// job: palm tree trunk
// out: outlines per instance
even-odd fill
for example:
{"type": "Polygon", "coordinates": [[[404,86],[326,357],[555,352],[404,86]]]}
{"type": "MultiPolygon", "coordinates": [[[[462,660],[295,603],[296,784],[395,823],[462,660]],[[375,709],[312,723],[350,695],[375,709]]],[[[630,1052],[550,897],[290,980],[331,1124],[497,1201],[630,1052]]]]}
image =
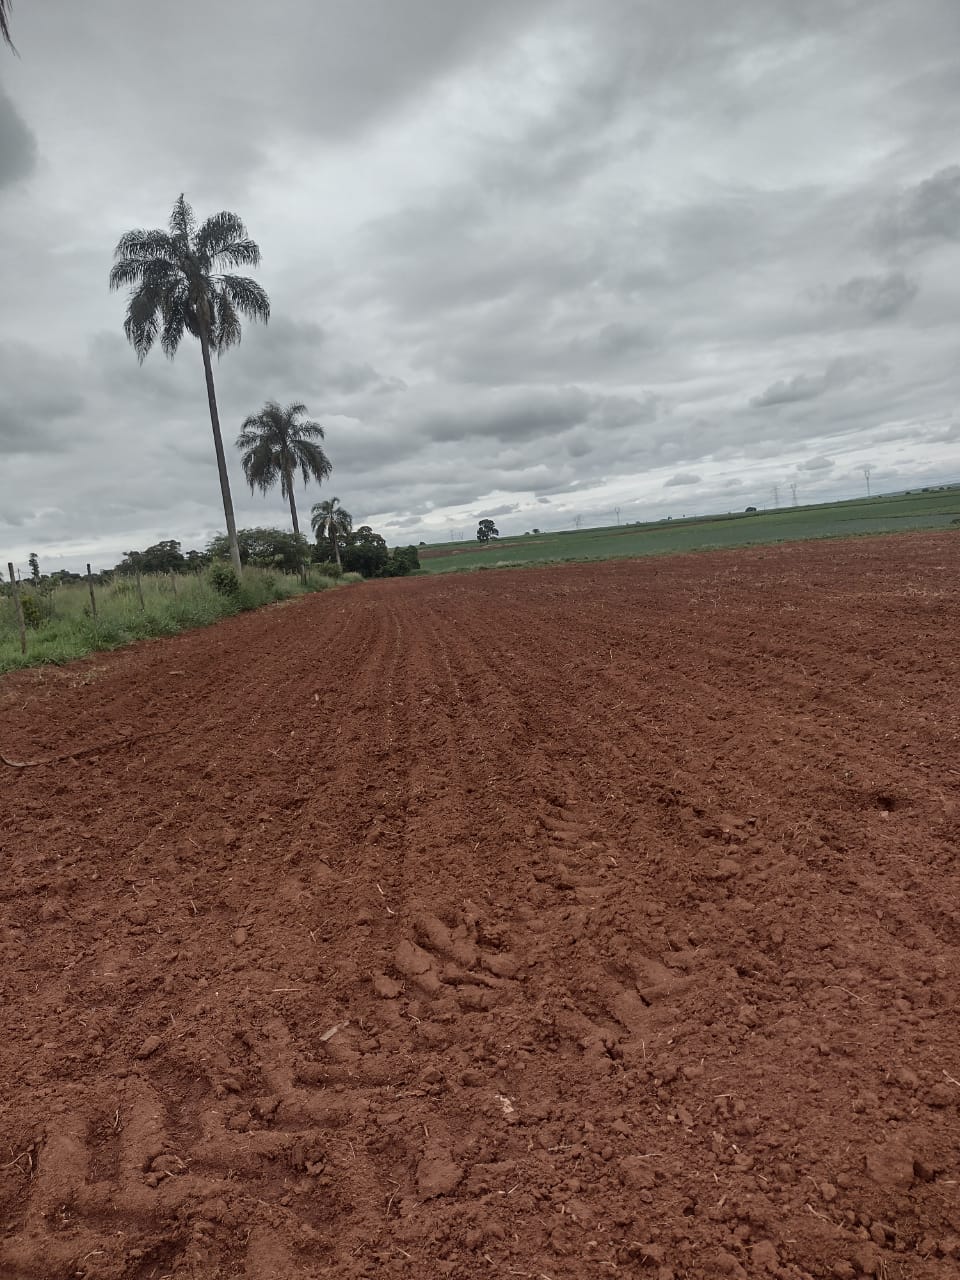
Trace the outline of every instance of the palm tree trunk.
{"type": "Polygon", "coordinates": [[[334,555],[334,559],[337,567],[342,569],[342,565],[341,560],[338,542],[337,531],[335,523],[331,520],[330,529],[330,536],[334,555]]]}
{"type": "MultiPolygon", "coordinates": [[[[289,500],[292,523],[294,535],[299,539],[300,535],[298,516],[295,499],[293,479],[290,466],[287,462],[284,467],[285,475],[285,481],[289,500]]],[[[307,576],[305,561],[301,560],[300,567],[300,575],[302,583],[306,586],[307,576]]]]}
{"type": "Polygon", "coordinates": [[[200,338],[211,422],[215,446],[220,484],[232,563],[239,579],[242,575],[242,569],[232,500],[220,425],[210,354],[210,345],[205,323],[200,322],[200,338]]]}

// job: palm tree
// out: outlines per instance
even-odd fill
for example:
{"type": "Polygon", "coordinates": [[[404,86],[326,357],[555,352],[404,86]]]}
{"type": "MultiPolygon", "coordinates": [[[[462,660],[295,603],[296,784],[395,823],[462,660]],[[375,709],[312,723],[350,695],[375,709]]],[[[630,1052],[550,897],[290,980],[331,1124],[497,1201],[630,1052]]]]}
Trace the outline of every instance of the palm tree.
{"type": "Polygon", "coordinates": [[[0,36],[3,40],[11,49],[15,51],[15,47],[12,40],[9,23],[9,16],[12,9],[12,0],[0,0],[0,36]]]}
{"type": "Polygon", "coordinates": [[[210,354],[212,349],[218,356],[241,339],[240,315],[267,322],[270,314],[269,298],[260,285],[250,278],[223,272],[223,268],[259,265],[260,252],[238,215],[225,211],[214,215],[198,226],[192,209],[181,193],[172,210],[168,231],[135,229],[122,236],[116,248],[110,278],[111,289],[131,286],[123,329],[142,363],[158,336],[164,353],[172,359],[186,330],[200,341],[231,559],[239,576],[241,567],[231,495],[219,419],[210,354]]]}
{"type": "Polygon", "coordinates": [[[319,483],[330,475],[333,466],[318,441],[324,439],[324,429],[319,423],[300,420],[307,411],[304,404],[295,401],[285,408],[269,400],[259,414],[249,416],[244,422],[235,446],[242,451],[242,466],[252,493],[257,486],[264,494],[279,481],[282,496],[288,499],[294,533],[299,539],[300,531],[294,489],[294,475],[299,470],[306,486],[311,477],[319,483]]]}
{"type": "Polygon", "coordinates": [[[325,536],[329,539],[335,563],[340,567],[341,563],[339,540],[346,538],[352,532],[352,515],[340,506],[339,497],[333,497],[313,505],[311,516],[311,526],[318,539],[325,536]]]}

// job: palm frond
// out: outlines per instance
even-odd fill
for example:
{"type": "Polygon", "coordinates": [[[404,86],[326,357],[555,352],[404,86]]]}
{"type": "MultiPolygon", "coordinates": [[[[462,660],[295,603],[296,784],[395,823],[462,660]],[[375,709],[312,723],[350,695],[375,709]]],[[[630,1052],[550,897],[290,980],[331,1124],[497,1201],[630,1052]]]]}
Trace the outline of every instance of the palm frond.
{"type": "Polygon", "coordinates": [[[158,271],[169,274],[178,271],[174,257],[158,251],[155,255],[137,254],[120,256],[118,247],[118,258],[110,272],[109,282],[111,290],[116,290],[122,287],[139,283],[158,271]]]}
{"type": "Polygon", "coordinates": [[[172,240],[168,233],[160,229],[145,229],[139,228],[126,232],[119,240],[114,253],[115,259],[131,259],[148,260],[158,258],[166,258],[174,262],[176,256],[172,240]]]}
{"type": "Polygon", "coordinates": [[[157,337],[161,327],[161,301],[153,290],[146,285],[131,295],[124,324],[124,331],[128,340],[134,348],[141,363],[149,352],[157,337]]]}
{"type": "Polygon", "coordinates": [[[241,218],[237,214],[227,211],[222,211],[207,218],[196,232],[194,242],[197,253],[209,272],[216,264],[216,260],[228,247],[237,243],[250,243],[256,252],[256,259],[250,261],[250,265],[256,265],[259,261],[259,251],[253,241],[249,240],[246,228],[241,218]]]}
{"type": "Polygon", "coordinates": [[[16,48],[12,40],[9,24],[9,14],[13,6],[13,0],[0,0],[0,36],[13,52],[17,52],[16,48]]]}
{"type": "Polygon", "coordinates": [[[141,362],[149,351],[161,330],[161,322],[176,298],[178,275],[175,267],[162,259],[141,264],[139,275],[139,286],[132,291],[129,298],[124,326],[126,336],[133,346],[141,362]]]}
{"type": "MultiPolygon", "coordinates": [[[[299,426],[296,420],[307,412],[307,406],[302,402],[291,402],[281,410],[282,415],[289,428],[296,430],[299,426]]],[[[276,402],[268,402],[273,404],[276,402]]]]}
{"type": "Polygon", "coordinates": [[[213,253],[211,261],[211,268],[217,268],[247,266],[258,266],[261,258],[259,247],[253,239],[245,238],[227,243],[213,253]]]}
{"type": "Polygon", "coordinates": [[[266,400],[257,420],[262,433],[270,433],[283,437],[285,423],[283,410],[278,402],[273,400],[266,400]]]}
{"type": "Polygon", "coordinates": [[[211,342],[217,353],[221,354],[231,346],[237,345],[241,339],[241,325],[237,311],[229,297],[223,292],[211,295],[211,311],[212,315],[211,334],[211,342]]]}
{"type": "Polygon", "coordinates": [[[236,310],[249,319],[267,322],[270,316],[270,302],[265,290],[255,281],[247,277],[224,275],[219,278],[219,287],[230,300],[236,310]]]}
{"type": "Polygon", "coordinates": [[[254,433],[242,433],[237,442],[237,446],[245,449],[241,460],[244,473],[251,490],[258,488],[265,494],[280,480],[282,490],[286,490],[282,468],[269,440],[254,433]]]}
{"type": "Polygon", "coordinates": [[[310,442],[313,442],[325,439],[325,429],[321,424],[311,421],[297,424],[295,430],[297,439],[310,442]]]}
{"type": "Polygon", "coordinates": [[[261,437],[256,428],[256,419],[251,415],[242,424],[240,433],[235,442],[235,447],[243,452],[251,451],[259,442],[261,437]]]}
{"type": "Polygon", "coordinates": [[[315,479],[318,483],[329,477],[332,471],[332,464],[322,448],[304,439],[295,443],[291,451],[293,462],[293,466],[301,472],[304,485],[308,484],[311,478],[315,479]]]}
{"type": "Polygon", "coordinates": [[[126,259],[116,263],[110,273],[110,289],[121,289],[125,284],[144,285],[162,292],[173,285],[179,273],[172,262],[158,257],[144,261],[133,259],[126,259]]]}
{"type": "Polygon", "coordinates": [[[180,281],[166,293],[162,307],[163,325],[161,336],[161,347],[167,358],[172,358],[178,348],[187,324],[188,292],[185,285],[180,281]]]}
{"type": "Polygon", "coordinates": [[[187,202],[182,192],[174,204],[169,221],[169,226],[171,235],[188,242],[196,230],[196,219],[191,205],[187,202]]]}
{"type": "Polygon", "coordinates": [[[125,258],[115,263],[110,272],[109,281],[109,286],[112,292],[131,285],[137,284],[142,280],[145,263],[141,260],[125,258]]]}

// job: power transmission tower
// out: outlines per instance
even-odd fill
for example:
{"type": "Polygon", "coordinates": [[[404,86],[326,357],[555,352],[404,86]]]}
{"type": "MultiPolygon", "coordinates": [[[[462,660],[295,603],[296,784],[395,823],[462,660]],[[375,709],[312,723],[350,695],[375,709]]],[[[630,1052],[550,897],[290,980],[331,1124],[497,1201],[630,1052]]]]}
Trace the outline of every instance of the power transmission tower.
{"type": "Polygon", "coordinates": [[[863,472],[866,483],[866,489],[868,498],[871,497],[871,485],[870,480],[872,467],[869,465],[863,467],[863,472]]]}
{"type": "Polygon", "coordinates": [[[580,529],[581,528],[583,519],[582,515],[577,515],[574,520],[575,528],[580,529]]]}
{"type": "Polygon", "coordinates": [[[798,504],[797,497],[797,487],[798,487],[796,482],[790,482],[790,488],[792,496],[792,504],[795,508],[798,504]]]}
{"type": "Polygon", "coordinates": [[[773,493],[775,508],[779,510],[779,485],[774,483],[773,488],[773,493]]]}
{"type": "Polygon", "coordinates": [[[621,522],[621,506],[617,506],[614,508],[617,519],[618,527],[621,522]]]}

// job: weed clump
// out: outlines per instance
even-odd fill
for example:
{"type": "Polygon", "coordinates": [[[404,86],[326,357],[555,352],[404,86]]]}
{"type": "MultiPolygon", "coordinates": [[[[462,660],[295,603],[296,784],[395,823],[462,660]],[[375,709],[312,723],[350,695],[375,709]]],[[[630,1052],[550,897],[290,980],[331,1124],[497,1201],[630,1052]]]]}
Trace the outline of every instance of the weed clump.
{"type": "Polygon", "coordinates": [[[225,598],[239,603],[241,594],[241,583],[233,567],[222,563],[214,563],[209,570],[209,582],[217,594],[225,598]]]}

